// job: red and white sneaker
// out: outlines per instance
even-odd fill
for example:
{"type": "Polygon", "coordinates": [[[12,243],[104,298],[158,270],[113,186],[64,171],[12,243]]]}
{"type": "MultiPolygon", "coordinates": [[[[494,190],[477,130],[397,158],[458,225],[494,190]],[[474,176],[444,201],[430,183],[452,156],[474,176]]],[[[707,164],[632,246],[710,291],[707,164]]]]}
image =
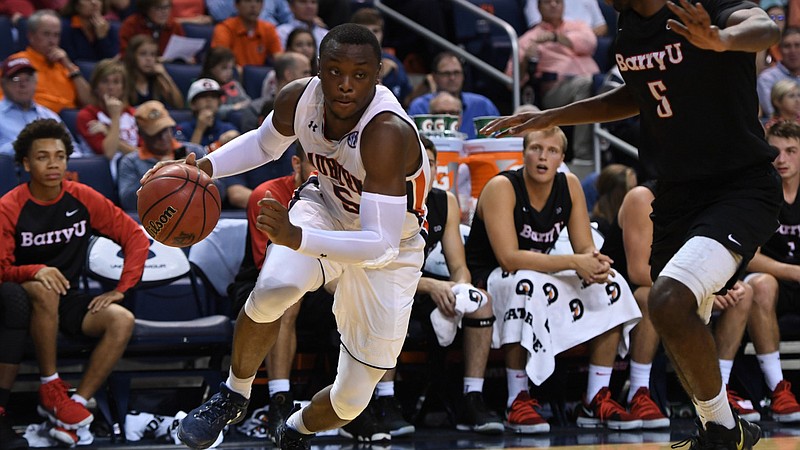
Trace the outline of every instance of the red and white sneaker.
{"type": "Polygon", "coordinates": [[[781,380],[778,384],[772,394],[770,407],[773,419],[778,422],[796,422],[800,421],[800,406],[791,390],[791,383],[785,380],[781,380]]]}
{"type": "Polygon", "coordinates": [[[529,392],[523,391],[517,395],[510,408],[506,412],[507,419],[506,426],[517,433],[524,434],[547,433],[550,429],[549,423],[542,417],[538,411],[540,406],[537,400],[530,397],[529,392]]]}
{"type": "Polygon", "coordinates": [[[52,438],[61,443],[69,447],[74,447],[78,444],[79,438],[77,432],[73,430],[69,430],[60,426],[55,426],[49,430],[49,434],[52,438]]]}
{"type": "Polygon", "coordinates": [[[640,387],[636,392],[630,403],[630,413],[635,417],[641,420],[643,429],[650,429],[665,428],[670,426],[670,419],[666,417],[650,395],[649,389],[645,387],[640,387]]]}
{"type": "Polygon", "coordinates": [[[608,388],[604,386],[595,396],[589,405],[582,404],[577,417],[577,424],[579,427],[594,428],[605,426],[611,429],[622,430],[630,430],[642,428],[642,420],[632,414],[627,412],[622,406],[611,398],[611,394],[608,388]]]}
{"type": "Polygon", "coordinates": [[[726,385],[727,395],[729,402],[739,417],[748,421],[749,422],[758,422],[761,420],[761,416],[759,412],[755,410],[752,401],[745,399],[732,390],[726,385]]]}
{"type": "Polygon", "coordinates": [[[68,386],[64,381],[59,378],[51,382],[40,385],[39,393],[40,403],[37,409],[40,415],[49,418],[51,422],[68,430],[74,430],[82,426],[90,424],[93,420],[93,415],[81,404],[68,397],[68,386]]]}

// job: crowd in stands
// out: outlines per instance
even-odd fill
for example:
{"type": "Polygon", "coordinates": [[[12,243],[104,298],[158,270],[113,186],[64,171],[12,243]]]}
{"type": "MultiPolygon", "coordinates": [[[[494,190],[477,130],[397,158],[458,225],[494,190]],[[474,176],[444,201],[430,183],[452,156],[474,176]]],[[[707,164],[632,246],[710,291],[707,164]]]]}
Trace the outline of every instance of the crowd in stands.
{"type": "MultiPolygon", "coordinates": [[[[0,164],[17,164],[26,181],[0,197],[0,345],[0,353],[0,449],[28,447],[13,433],[5,410],[29,334],[41,376],[40,408],[54,423],[52,438],[71,446],[77,442],[76,430],[89,424],[94,416],[85,407],[123,353],[133,330],[133,314],[119,304],[143,272],[148,240],[133,219],[141,177],[158,162],[213,152],[230,140],[256,129],[272,110],[277,93],[290,82],[317,73],[319,44],[329,28],[348,21],[368,27],[384,45],[380,78],[411,115],[442,114],[459,116],[458,128],[468,140],[478,137],[473,118],[505,114],[487,94],[470,91],[473,74],[456,53],[431,48],[369,6],[344,0],[7,0],[0,3],[0,14],[19,27],[25,45],[0,63],[0,164]],[[125,257],[124,275],[115,289],[93,297],[78,289],[78,261],[84,261],[90,233],[106,235],[121,244],[125,257]],[[56,371],[57,334],[97,339],[84,376],[73,395],[56,371]],[[68,176],[67,160],[82,157],[105,158],[119,197],[116,203],[68,176]],[[200,53],[167,61],[163,56],[173,36],[196,37],[198,26],[207,41],[200,53]],[[47,247],[63,235],[69,252],[47,247]]],[[[588,380],[575,416],[579,426],[619,429],[669,427],[665,404],[656,402],[650,391],[652,366],[660,342],[648,314],[646,298],[652,283],[649,262],[652,227],[648,214],[656,191],[645,168],[610,163],[599,175],[589,203],[577,176],[562,172],[565,161],[589,162],[595,152],[591,125],[529,133],[523,140],[523,165],[490,180],[478,197],[473,219],[468,222],[454,193],[429,186],[428,207],[430,230],[426,259],[439,243],[447,272],[424,271],[412,313],[439,348],[451,346],[456,330],[445,334],[432,323],[458,324],[464,357],[463,392],[454,425],[461,430],[495,435],[508,428],[518,433],[545,433],[551,428],[529,383],[539,385],[553,372],[529,365],[537,343],[520,340],[520,333],[540,325],[514,315],[530,291],[518,292],[529,280],[564,287],[615,285],[614,311],[596,320],[604,324],[582,330],[580,343],[588,343],[588,380]],[[508,388],[504,418],[483,395],[484,374],[491,348],[502,348],[508,388]],[[630,386],[627,396],[610,392],[610,381],[617,357],[628,353],[630,386]],[[570,255],[549,253],[564,230],[568,232],[573,251],[570,255]],[[589,221],[598,223],[603,245],[596,243],[589,221]],[[550,276],[573,268],[579,277],[550,276]],[[472,226],[465,244],[461,226],[472,226]],[[526,178],[537,180],[534,188],[526,188],[526,178]]],[[[751,262],[747,276],[714,302],[715,337],[723,382],[727,384],[745,332],[754,343],[770,402],[766,408],[728,388],[728,400],[741,417],[759,421],[764,413],[779,422],[800,422],[800,407],[780,366],[778,317],[797,311],[800,260],[795,255],[800,214],[793,205],[800,185],[800,12],[788,10],[784,0],[762,0],[760,5],[782,29],[781,43],[757,56],[760,113],[770,143],[781,151],[775,164],[783,180],[785,202],[777,234],[751,262]]],[[[598,45],[616,32],[594,0],[527,0],[523,11],[527,30],[519,37],[519,69],[537,107],[553,108],[596,94],[603,69],[596,56],[598,45]]],[[[298,144],[279,159],[251,171],[215,181],[226,209],[239,212],[249,222],[243,263],[228,292],[234,319],[253,288],[270,240],[254,226],[259,201],[267,190],[284,204],[314,170],[298,144]]],[[[389,371],[377,386],[372,404],[342,432],[363,441],[410,435],[415,431],[394,393],[395,371],[389,371]]],[[[270,437],[291,412],[294,398],[290,381],[296,346],[294,327],[301,308],[299,303],[284,316],[276,350],[268,356],[270,437]]],[[[439,2],[385,0],[439,35],[448,35],[447,10],[439,2]]],[[[619,134],[625,140],[638,143],[637,122],[630,121],[619,134]]],[[[430,140],[422,139],[435,172],[437,148],[430,140]]],[[[608,291],[588,294],[584,302],[609,302],[608,291]]],[[[331,300],[332,285],[308,295],[331,300]]],[[[625,82],[610,72],[605,84],[625,82]]],[[[510,74],[513,68],[510,58],[499,67],[510,74]]]]}

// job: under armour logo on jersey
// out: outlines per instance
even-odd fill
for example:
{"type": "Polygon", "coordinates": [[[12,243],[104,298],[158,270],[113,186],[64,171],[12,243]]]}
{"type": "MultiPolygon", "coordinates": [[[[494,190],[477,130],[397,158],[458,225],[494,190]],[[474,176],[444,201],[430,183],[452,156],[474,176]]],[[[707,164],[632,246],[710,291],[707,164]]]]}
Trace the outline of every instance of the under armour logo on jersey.
{"type": "Polygon", "coordinates": [[[348,146],[352,148],[356,148],[357,143],[358,139],[358,133],[357,131],[352,133],[347,137],[347,142],[348,146]]]}
{"type": "Polygon", "coordinates": [[[309,122],[308,127],[308,128],[312,130],[312,132],[316,132],[318,127],[318,126],[313,120],[309,122]]]}

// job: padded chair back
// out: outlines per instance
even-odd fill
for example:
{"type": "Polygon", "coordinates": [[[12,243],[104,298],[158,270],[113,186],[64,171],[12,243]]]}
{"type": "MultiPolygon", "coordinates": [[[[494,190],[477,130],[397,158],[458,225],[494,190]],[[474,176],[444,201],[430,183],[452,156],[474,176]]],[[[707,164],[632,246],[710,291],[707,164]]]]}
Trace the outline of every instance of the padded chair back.
{"type": "Polygon", "coordinates": [[[199,58],[207,55],[211,40],[213,35],[214,25],[210,24],[203,24],[183,23],[182,26],[186,37],[195,38],[201,38],[205,40],[205,43],[203,47],[196,55],[197,61],[202,62],[199,58]]]}
{"type": "Polygon", "coordinates": [[[0,44],[0,60],[4,60],[12,54],[20,50],[18,42],[18,31],[14,26],[8,16],[0,16],[0,44]]]}
{"type": "Polygon", "coordinates": [[[253,99],[261,97],[262,85],[264,80],[273,68],[269,66],[244,65],[242,69],[242,84],[247,94],[253,99]]]}
{"type": "Polygon", "coordinates": [[[184,98],[186,99],[191,84],[194,80],[198,79],[202,68],[202,66],[197,64],[187,64],[167,63],[163,65],[181,91],[184,98]]]}
{"type": "Polygon", "coordinates": [[[119,201],[116,184],[112,176],[110,164],[112,163],[103,156],[89,156],[78,158],[69,158],[67,169],[68,176],[71,176],[73,180],[86,184],[102,194],[113,202],[118,205],[119,201]]]}
{"type": "Polygon", "coordinates": [[[96,65],[97,61],[79,60],[74,62],[79,68],[83,76],[87,81],[91,80],[91,76],[96,65]]]}
{"type": "MultiPolygon", "coordinates": [[[[128,306],[138,317],[146,319],[184,320],[206,316],[206,308],[197,281],[186,254],[182,249],[166,246],[149,238],[150,246],[141,281],[133,290],[128,299],[128,306]],[[175,309],[175,305],[183,305],[177,302],[178,298],[184,298],[186,280],[189,284],[196,308],[195,312],[175,309]],[[156,297],[158,302],[162,302],[167,298],[173,298],[177,301],[173,305],[161,304],[153,312],[153,305],[143,305],[143,300],[139,299],[146,293],[151,297],[156,297]],[[146,314],[143,308],[150,307],[146,314]]],[[[116,283],[121,275],[124,260],[124,256],[119,245],[105,237],[98,237],[93,239],[87,252],[86,273],[89,277],[107,285],[116,283]]]]}
{"type": "Polygon", "coordinates": [[[13,189],[21,182],[18,170],[19,170],[12,156],[7,155],[0,155],[0,196],[1,196],[13,189]]]}

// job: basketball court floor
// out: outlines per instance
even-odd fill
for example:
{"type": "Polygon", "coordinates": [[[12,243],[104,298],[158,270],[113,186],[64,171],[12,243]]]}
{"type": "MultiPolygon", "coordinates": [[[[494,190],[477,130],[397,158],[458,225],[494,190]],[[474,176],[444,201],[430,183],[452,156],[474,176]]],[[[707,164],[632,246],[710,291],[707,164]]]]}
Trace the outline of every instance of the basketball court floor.
{"type": "MultiPolygon", "coordinates": [[[[667,449],[689,436],[692,431],[692,421],[688,419],[676,419],[669,430],[629,432],[616,432],[609,430],[590,430],[573,427],[553,427],[550,433],[543,435],[517,435],[508,433],[498,436],[486,436],[449,429],[433,428],[418,429],[414,436],[409,438],[396,438],[390,443],[377,445],[359,444],[337,436],[317,437],[312,444],[311,450],[458,450],[555,448],[561,450],[617,449],[622,450],[658,450],[667,449]]],[[[759,450],[800,450],[800,423],[793,427],[765,421],[761,424],[765,435],[755,448],[759,450]]],[[[244,437],[233,432],[224,439],[219,448],[266,450],[275,448],[269,441],[244,437]]],[[[152,441],[129,444],[113,443],[107,438],[97,438],[90,448],[117,449],[123,446],[140,450],[177,448],[173,445],[153,445],[152,441]]],[[[679,448],[688,449],[689,443],[679,448]]]]}

